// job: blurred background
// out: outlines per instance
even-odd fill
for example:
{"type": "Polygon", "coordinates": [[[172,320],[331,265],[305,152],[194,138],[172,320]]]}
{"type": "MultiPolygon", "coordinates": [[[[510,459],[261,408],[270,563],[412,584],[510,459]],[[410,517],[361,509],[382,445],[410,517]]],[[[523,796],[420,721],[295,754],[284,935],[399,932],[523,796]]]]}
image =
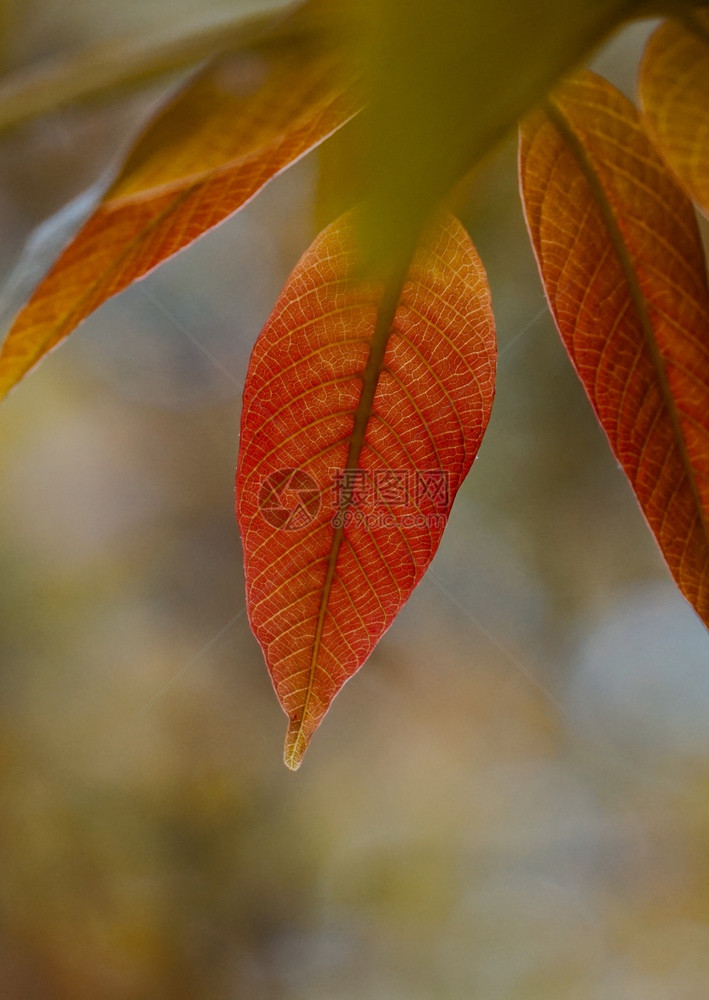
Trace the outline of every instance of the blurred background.
{"type": "MultiPolygon", "coordinates": [[[[245,616],[240,544],[232,509],[241,388],[251,347],[288,273],[316,232],[319,155],[311,155],[269,185],[245,210],[97,312],[11,396],[0,412],[0,996],[17,1000],[157,1000],[668,1000],[704,1000],[709,976],[709,637],[674,586],[560,345],[545,306],[519,210],[513,140],[481,173],[465,217],[490,273],[501,347],[497,401],[482,451],[457,501],[440,552],[429,572],[362,672],[342,691],[296,776],[280,762],[285,723],[245,616]]],[[[0,262],[4,284],[0,308],[7,319],[79,219],[164,89],[164,85],[114,101],[65,110],[7,132],[0,140],[0,262]]],[[[4,66],[11,71],[103,39],[201,23],[234,11],[234,0],[70,0],[24,0],[4,5],[4,66]]],[[[638,53],[649,24],[628,28],[598,55],[597,66],[631,93],[638,53]]]]}

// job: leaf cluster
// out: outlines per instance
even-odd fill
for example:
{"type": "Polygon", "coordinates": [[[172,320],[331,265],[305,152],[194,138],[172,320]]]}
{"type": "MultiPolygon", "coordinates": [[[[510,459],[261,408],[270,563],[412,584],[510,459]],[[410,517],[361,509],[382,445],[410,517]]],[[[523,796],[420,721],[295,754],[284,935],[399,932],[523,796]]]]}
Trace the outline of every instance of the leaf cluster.
{"type": "MultiPolygon", "coordinates": [[[[268,180],[341,128],[348,170],[327,180],[343,207],[358,206],[328,226],[295,269],[254,349],[244,393],[236,504],[244,547],[250,620],[289,722],[285,761],[295,768],[334,696],[365,660],[432,560],[457,490],[472,464],[490,416],[495,376],[494,326],[484,269],[471,242],[450,212],[459,184],[520,121],[520,187],[529,232],[552,313],[565,346],[679,587],[705,623],[709,623],[709,297],[706,266],[693,203],[709,213],[709,11],[706,4],[674,3],[648,43],[639,77],[640,111],[605,80],[578,67],[595,47],[623,22],[651,11],[638,0],[596,0],[592,2],[468,0],[310,0],[297,7],[237,25],[218,43],[205,37],[128,62],[122,83],[133,83],[211,51],[214,57],[150,121],[94,213],[56,262],[14,322],[0,354],[0,396],[5,394],[94,309],[246,204],[268,180]],[[357,481],[388,482],[388,491],[364,496],[357,481]],[[329,505],[333,468],[349,483],[329,505]],[[420,484],[446,481],[443,499],[420,484]]],[[[53,106],[41,81],[5,86],[5,125],[53,106]]],[[[65,72],[55,103],[101,93],[120,77],[114,59],[91,86],[81,71],[65,72]]]]}

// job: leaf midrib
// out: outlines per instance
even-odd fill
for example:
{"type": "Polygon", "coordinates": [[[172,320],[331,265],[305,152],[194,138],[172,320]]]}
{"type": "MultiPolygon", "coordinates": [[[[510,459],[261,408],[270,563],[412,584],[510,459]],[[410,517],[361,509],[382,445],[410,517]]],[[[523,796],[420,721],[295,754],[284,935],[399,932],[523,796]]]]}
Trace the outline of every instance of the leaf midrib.
{"type": "MultiPolygon", "coordinates": [[[[413,248],[405,254],[401,254],[384,283],[366,364],[361,374],[362,386],[354,418],[346,462],[342,471],[359,469],[359,462],[371,416],[375,394],[384,363],[386,348],[393,329],[395,315],[414,252],[413,248]]],[[[326,619],[340,551],[345,532],[345,519],[352,501],[352,495],[342,490],[339,501],[334,530],[320,600],[308,671],[308,678],[302,705],[298,716],[289,730],[286,743],[286,763],[292,770],[298,766],[305,750],[304,727],[313,691],[326,619]]]]}
{"type": "Polygon", "coordinates": [[[666,411],[669,417],[698,515],[707,552],[709,552],[709,526],[685,439],[678,408],[670,387],[664,360],[656,341],[647,305],[647,301],[634,268],[631,256],[602,182],[584,146],[564,112],[553,100],[549,99],[545,105],[546,113],[572,151],[589,186],[600,211],[612,245],[627,281],[630,295],[643,331],[644,340],[658,380],[666,411]]]}

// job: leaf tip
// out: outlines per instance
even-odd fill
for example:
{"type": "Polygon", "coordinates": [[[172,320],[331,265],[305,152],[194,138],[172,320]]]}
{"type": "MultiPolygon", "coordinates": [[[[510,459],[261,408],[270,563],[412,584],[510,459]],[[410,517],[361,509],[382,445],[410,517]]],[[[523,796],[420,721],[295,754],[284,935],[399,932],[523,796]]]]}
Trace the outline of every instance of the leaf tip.
{"type": "Polygon", "coordinates": [[[0,403],[4,402],[21,378],[23,373],[19,376],[13,371],[11,365],[7,360],[3,344],[0,350],[0,403]]]}
{"type": "Polygon", "coordinates": [[[284,761],[287,767],[292,771],[298,770],[302,762],[303,757],[309,744],[310,738],[306,733],[303,724],[303,718],[297,717],[290,719],[286,736],[284,751],[284,761]]]}

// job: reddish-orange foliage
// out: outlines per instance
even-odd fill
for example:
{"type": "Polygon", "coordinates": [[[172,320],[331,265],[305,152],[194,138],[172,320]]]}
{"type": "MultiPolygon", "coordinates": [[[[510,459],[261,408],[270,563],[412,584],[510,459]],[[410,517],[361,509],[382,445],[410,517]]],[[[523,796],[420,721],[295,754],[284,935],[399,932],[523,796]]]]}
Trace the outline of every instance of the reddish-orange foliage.
{"type": "MultiPolygon", "coordinates": [[[[337,692],[363,663],[423,575],[436,550],[456,492],[473,461],[489,418],[494,389],[494,330],[485,272],[467,235],[451,216],[432,223],[405,275],[402,258],[432,197],[431,160],[412,189],[407,169],[413,150],[407,139],[396,147],[407,151],[379,194],[376,170],[371,176],[359,231],[378,227],[384,280],[366,282],[351,216],[325,229],[294,271],[253,351],[245,388],[237,485],[237,512],[243,537],[249,616],[289,723],[284,755],[294,769],[337,692]],[[401,206],[410,194],[409,237],[397,240],[401,206]]],[[[633,106],[603,79],[586,72],[568,81],[522,126],[521,180],[528,225],[553,314],[577,370],[681,590],[709,625],[709,299],[704,258],[692,204],[665,167],[648,133],[688,193],[709,210],[709,11],[688,9],[654,33],[643,61],[641,87],[646,133],[633,106]]],[[[357,5],[308,0],[284,20],[295,31],[212,66],[193,79],[147,128],[101,205],[56,263],[15,322],[0,354],[0,398],[95,308],[240,208],[269,180],[356,113],[355,99],[341,79],[341,63],[350,42],[344,16],[363,13],[357,5]],[[328,36],[334,41],[330,53],[319,51],[328,36]],[[330,18],[339,24],[337,35],[328,35],[330,18]]],[[[452,135],[443,99],[462,113],[455,59],[450,79],[422,95],[429,121],[443,122],[437,157],[450,181],[467,166],[467,157],[494,129],[452,135]]],[[[414,105],[394,86],[384,131],[417,118],[414,105]]],[[[369,151],[378,150],[377,126],[364,124],[369,151]]]]}
{"type": "Polygon", "coordinates": [[[692,197],[709,213],[709,10],[685,11],[685,21],[665,21],[650,38],[642,64],[640,76],[640,94],[646,127],[669,164],[692,197]]]}
{"type": "Polygon", "coordinates": [[[0,399],[40,360],[101,303],[138,279],[240,208],[270,179],[347,120],[355,112],[351,97],[344,96],[337,53],[313,55],[309,50],[281,50],[230,58],[210,68],[189,84],[150,125],[103,202],[60,257],[17,318],[0,353],[0,399]]]}
{"type": "Polygon", "coordinates": [[[475,456],[489,418],[494,390],[495,344],[490,299],[484,271],[467,234],[452,216],[437,224],[426,237],[409,270],[392,322],[386,306],[387,292],[373,283],[354,281],[355,251],[351,226],[346,217],[325,230],[296,267],[253,351],[245,387],[237,484],[237,512],[243,539],[250,622],[265,654],[276,692],[289,720],[285,757],[290,767],[297,767],[312,735],[341,686],[360,667],[422,577],[437,548],[453,498],[475,456]]]}
{"type": "Polygon", "coordinates": [[[614,450],[628,476],[677,583],[706,623],[709,617],[709,299],[703,253],[692,205],[670,176],[641,127],[634,107],[605,80],[584,72],[553,94],[545,111],[533,115],[522,128],[521,177],[527,220],[544,283],[559,330],[614,450]]]}

